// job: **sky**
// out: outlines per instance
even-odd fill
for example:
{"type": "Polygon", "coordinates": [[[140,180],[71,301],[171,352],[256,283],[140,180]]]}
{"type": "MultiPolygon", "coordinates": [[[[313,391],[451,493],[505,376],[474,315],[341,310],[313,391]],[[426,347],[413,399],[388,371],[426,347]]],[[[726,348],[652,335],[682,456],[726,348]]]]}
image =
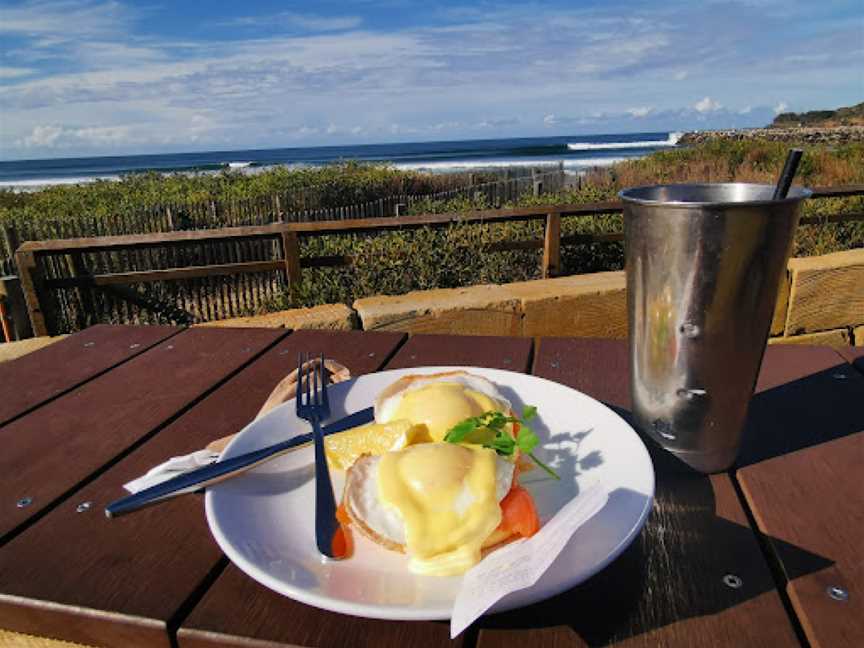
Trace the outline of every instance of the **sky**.
{"type": "Polygon", "coordinates": [[[144,0],[0,0],[0,160],[102,155],[629,132],[762,126],[778,112],[830,108],[864,102],[864,1],[729,0],[605,0],[532,3],[383,0],[330,1],[144,0]]]}

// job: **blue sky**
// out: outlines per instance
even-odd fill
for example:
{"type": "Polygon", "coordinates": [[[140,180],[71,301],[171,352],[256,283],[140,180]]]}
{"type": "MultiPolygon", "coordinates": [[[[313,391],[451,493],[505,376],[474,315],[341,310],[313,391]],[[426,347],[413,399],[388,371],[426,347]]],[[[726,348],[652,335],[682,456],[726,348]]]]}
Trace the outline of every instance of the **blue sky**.
{"type": "Polygon", "coordinates": [[[764,125],[779,111],[835,107],[864,101],[864,6],[863,2],[747,0],[712,2],[665,0],[526,3],[381,0],[299,2],[60,0],[0,1],[0,159],[385,142],[581,134],[764,125]]]}

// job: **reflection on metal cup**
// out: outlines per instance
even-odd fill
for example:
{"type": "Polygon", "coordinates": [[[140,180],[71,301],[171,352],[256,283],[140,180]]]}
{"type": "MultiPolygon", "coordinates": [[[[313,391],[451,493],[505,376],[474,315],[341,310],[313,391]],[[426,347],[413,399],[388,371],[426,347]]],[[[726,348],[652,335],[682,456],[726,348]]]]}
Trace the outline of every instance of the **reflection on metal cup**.
{"type": "Polygon", "coordinates": [[[634,414],[638,427],[693,468],[707,473],[730,468],[738,452],[748,404],[754,389],[769,332],[779,285],[785,270],[803,200],[810,195],[809,189],[793,188],[786,199],[772,201],[773,185],[727,183],[721,184],[656,185],[623,190],[620,195],[624,202],[631,390],[634,414]]]}

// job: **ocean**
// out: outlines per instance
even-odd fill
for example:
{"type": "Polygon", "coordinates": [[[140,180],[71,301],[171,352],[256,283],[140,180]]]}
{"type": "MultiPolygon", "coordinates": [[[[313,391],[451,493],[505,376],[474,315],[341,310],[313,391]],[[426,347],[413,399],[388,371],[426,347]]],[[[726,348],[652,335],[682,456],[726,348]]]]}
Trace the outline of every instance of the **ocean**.
{"type": "Polygon", "coordinates": [[[641,133],[432,142],[226,151],[10,161],[0,161],[0,188],[32,189],[53,184],[74,184],[100,179],[117,179],[124,174],[147,171],[168,172],[214,172],[224,169],[236,169],[251,172],[275,165],[312,166],[347,160],[390,163],[399,168],[439,172],[449,172],[562,163],[566,172],[575,173],[595,166],[607,166],[616,162],[642,156],[653,151],[676,146],[681,136],[678,132],[641,133]]]}

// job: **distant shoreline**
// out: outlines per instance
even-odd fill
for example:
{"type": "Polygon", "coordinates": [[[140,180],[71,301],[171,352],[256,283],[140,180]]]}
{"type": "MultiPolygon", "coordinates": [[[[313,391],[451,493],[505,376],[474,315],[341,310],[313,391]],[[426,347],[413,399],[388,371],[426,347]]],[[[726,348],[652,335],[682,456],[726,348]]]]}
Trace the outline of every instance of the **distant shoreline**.
{"type": "Polygon", "coordinates": [[[686,145],[699,144],[715,140],[747,141],[752,140],[762,140],[788,142],[800,142],[812,144],[843,144],[851,142],[864,142],[864,126],[841,126],[837,127],[807,127],[781,128],[775,127],[747,129],[729,129],[709,131],[698,131],[688,132],[683,135],[679,143],[686,145]]]}

